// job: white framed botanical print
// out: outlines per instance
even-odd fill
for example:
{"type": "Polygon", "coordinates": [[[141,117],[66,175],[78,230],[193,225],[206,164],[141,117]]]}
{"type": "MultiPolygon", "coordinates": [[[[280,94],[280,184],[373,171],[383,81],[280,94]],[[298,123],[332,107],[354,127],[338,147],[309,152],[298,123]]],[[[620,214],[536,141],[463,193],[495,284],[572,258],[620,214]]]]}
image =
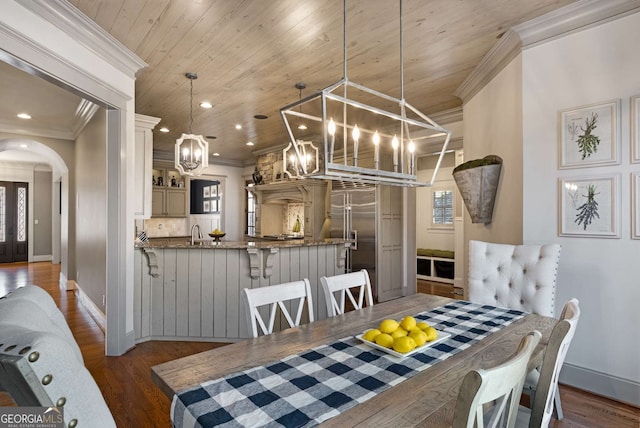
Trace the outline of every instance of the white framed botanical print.
{"type": "Polygon", "coordinates": [[[610,174],[610,175],[579,177],[565,177],[559,178],[558,188],[559,198],[559,236],[607,238],[620,238],[619,223],[620,205],[620,183],[619,174],[610,174]]]}
{"type": "Polygon", "coordinates": [[[620,134],[619,129],[620,99],[601,103],[588,105],[560,111],[558,120],[559,126],[559,168],[563,169],[620,164],[620,134]]]}
{"type": "Polygon", "coordinates": [[[632,196],[631,200],[632,214],[632,239],[640,239],[640,172],[632,172],[631,175],[631,188],[632,196]]]}
{"type": "Polygon", "coordinates": [[[631,149],[631,163],[640,163],[640,95],[637,95],[630,98],[630,110],[631,116],[630,120],[631,128],[631,139],[630,143],[631,149]]]}

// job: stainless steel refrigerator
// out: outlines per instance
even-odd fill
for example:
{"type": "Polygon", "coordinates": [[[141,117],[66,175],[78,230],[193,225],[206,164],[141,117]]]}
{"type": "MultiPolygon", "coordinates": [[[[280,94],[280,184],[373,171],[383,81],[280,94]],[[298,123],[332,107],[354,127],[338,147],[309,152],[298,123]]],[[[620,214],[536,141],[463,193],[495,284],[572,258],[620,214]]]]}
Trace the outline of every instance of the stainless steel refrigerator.
{"type": "Polygon", "coordinates": [[[376,279],[376,187],[367,185],[353,186],[344,185],[334,181],[331,196],[331,238],[353,239],[354,243],[348,252],[346,264],[347,272],[351,272],[366,269],[369,275],[374,296],[377,296],[376,279]]]}

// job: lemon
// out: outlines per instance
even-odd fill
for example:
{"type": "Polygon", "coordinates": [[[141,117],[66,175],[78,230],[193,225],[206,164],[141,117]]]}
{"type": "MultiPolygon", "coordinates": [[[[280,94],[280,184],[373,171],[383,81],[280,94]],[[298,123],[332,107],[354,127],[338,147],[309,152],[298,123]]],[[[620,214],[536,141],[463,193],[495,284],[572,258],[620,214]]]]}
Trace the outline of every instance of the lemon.
{"type": "Polygon", "coordinates": [[[399,327],[391,333],[391,335],[394,339],[400,337],[409,335],[408,334],[408,332],[401,327],[399,327]]]}
{"type": "Polygon", "coordinates": [[[381,322],[379,326],[379,330],[383,333],[385,333],[389,334],[393,332],[399,327],[399,323],[396,321],[392,319],[386,319],[381,322]]]}
{"type": "Polygon", "coordinates": [[[429,324],[423,321],[422,321],[418,323],[417,322],[417,327],[418,327],[422,330],[424,330],[431,326],[429,326],[429,324]]]}
{"type": "Polygon", "coordinates": [[[429,327],[423,331],[427,334],[427,341],[430,342],[436,339],[438,335],[437,336],[437,332],[433,327],[429,327]]]}
{"type": "Polygon", "coordinates": [[[407,331],[411,331],[416,325],[417,324],[415,318],[411,316],[407,316],[400,321],[400,326],[406,330],[407,331]]]}
{"type": "Polygon", "coordinates": [[[377,335],[374,340],[376,344],[387,348],[391,348],[393,346],[394,340],[392,336],[391,338],[391,335],[384,333],[380,333],[382,334],[377,335]]]}
{"type": "Polygon", "coordinates": [[[407,336],[403,336],[395,339],[393,343],[393,349],[397,352],[402,353],[406,353],[412,351],[416,347],[416,343],[411,337],[407,336]]]}
{"type": "Polygon", "coordinates": [[[373,342],[376,336],[382,333],[377,329],[370,329],[362,336],[364,340],[367,340],[373,342]]]}
{"type": "Polygon", "coordinates": [[[418,330],[409,332],[409,336],[415,341],[417,347],[419,347],[425,344],[427,340],[427,334],[423,331],[418,329],[418,330]]]}

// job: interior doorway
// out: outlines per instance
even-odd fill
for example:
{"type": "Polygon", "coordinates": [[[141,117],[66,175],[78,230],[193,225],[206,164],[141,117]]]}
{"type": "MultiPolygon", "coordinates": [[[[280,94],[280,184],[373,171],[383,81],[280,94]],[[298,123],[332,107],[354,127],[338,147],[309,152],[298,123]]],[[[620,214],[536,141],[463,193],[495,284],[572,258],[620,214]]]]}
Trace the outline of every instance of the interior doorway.
{"type": "Polygon", "coordinates": [[[21,182],[14,182],[0,181],[0,263],[4,263],[28,261],[28,184],[21,182]]]}

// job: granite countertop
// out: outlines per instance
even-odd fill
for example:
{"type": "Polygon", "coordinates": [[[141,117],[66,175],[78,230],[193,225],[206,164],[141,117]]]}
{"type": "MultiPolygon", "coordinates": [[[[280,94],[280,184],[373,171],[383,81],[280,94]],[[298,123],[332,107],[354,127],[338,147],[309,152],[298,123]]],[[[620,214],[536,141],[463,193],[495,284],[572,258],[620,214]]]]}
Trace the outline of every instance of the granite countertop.
{"type": "Polygon", "coordinates": [[[326,239],[320,240],[300,239],[281,241],[226,241],[216,242],[212,240],[203,240],[191,245],[190,238],[186,237],[183,241],[177,240],[174,237],[170,238],[151,238],[149,242],[144,243],[140,242],[135,242],[135,248],[167,248],[178,249],[182,248],[187,249],[235,249],[258,248],[283,248],[307,246],[335,245],[348,244],[350,241],[342,239],[326,239]],[[155,240],[160,242],[153,242],[155,240]]]}

